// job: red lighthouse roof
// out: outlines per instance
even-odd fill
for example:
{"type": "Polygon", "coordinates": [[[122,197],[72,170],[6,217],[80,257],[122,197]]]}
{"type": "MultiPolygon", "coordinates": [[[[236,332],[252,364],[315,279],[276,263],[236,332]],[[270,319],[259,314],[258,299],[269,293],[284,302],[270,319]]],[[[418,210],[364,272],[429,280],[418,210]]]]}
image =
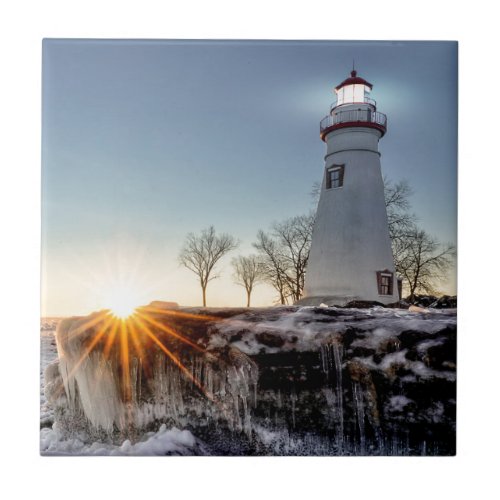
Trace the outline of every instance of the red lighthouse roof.
{"type": "Polygon", "coordinates": [[[343,87],[349,85],[358,84],[362,84],[368,86],[371,90],[373,86],[373,85],[364,79],[360,77],[357,76],[357,74],[356,70],[353,70],[350,77],[346,79],[336,87],[335,86],[335,90],[338,90],[343,87]]]}

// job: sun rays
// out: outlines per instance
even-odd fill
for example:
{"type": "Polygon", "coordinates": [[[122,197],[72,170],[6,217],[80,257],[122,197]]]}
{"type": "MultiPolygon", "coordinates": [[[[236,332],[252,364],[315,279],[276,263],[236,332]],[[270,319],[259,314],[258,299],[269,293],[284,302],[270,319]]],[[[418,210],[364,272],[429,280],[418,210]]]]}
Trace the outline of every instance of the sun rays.
{"type": "Polygon", "coordinates": [[[70,372],[68,377],[75,377],[80,366],[91,356],[96,355],[102,357],[100,362],[105,363],[112,358],[118,362],[119,369],[120,385],[124,402],[131,402],[135,391],[133,385],[136,381],[131,379],[131,371],[132,363],[138,363],[140,368],[148,372],[152,369],[152,350],[160,352],[168,358],[192,384],[198,388],[209,400],[214,401],[214,397],[193,374],[191,369],[173,351],[178,351],[179,343],[191,351],[203,353],[205,349],[177,330],[174,325],[176,319],[185,319],[197,322],[215,321],[217,317],[206,315],[144,306],[146,307],[112,308],[93,314],[80,323],[70,333],[71,337],[84,337],[82,353],[70,372]]]}

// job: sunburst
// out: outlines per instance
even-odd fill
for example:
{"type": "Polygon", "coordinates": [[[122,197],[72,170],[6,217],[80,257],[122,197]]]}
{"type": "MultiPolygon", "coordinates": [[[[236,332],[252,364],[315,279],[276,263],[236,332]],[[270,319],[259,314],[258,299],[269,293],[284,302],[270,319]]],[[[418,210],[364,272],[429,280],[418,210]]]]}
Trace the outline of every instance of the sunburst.
{"type": "Polygon", "coordinates": [[[105,302],[108,306],[110,313],[118,319],[125,320],[133,315],[141,299],[141,294],[132,287],[129,287],[116,285],[116,286],[110,288],[107,292],[107,297],[105,298],[105,302]]]}
{"type": "Polygon", "coordinates": [[[215,316],[194,314],[177,310],[169,310],[137,305],[123,289],[108,309],[91,316],[73,331],[72,335],[81,335],[91,333],[85,347],[70,373],[68,377],[74,377],[77,371],[85,360],[91,355],[93,351],[99,349],[105,360],[118,356],[121,367],[121,384],[124,401],[131,401],[132,395],[130,372],[131,362],[134,357],[140,360],[145,370],[149,371],[146,347],[152,343],[180,370],[182,374],[200,390],[209,400],[214,401],[213,395],[203,387],[201,381],[197,380],[192,372],[172,350],[168,345],[168,339],[179,341],[201,354],[206,350],[175,329],[173,325],[169,323],[169,318],[180,318],[204,322],[217,320],[215,316]],[[157,333],[161,331],[161,338],[157,333]]]}

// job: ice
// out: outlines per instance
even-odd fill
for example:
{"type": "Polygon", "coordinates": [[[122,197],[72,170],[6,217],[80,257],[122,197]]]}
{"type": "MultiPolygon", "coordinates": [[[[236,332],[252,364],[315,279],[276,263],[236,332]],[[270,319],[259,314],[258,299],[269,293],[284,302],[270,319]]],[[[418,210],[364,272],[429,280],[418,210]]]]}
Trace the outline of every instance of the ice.
{"type": "Polygon", "coordinates": [[[392,396],[389,401],[388,406],[389,404],[389,409],[393,411],[400,412],[409,404],[413,402],[411,400],[405,396],[401,395],[396,395],[398,396],[392,396]]]}
{"type": "Polygon", "coordinates": [[[359,442],[360,448],[359,453],[364,456],[366,449],[365,424],[365,408],[364,403],[363,392],[359,383],[360,382],[353,382],[352,386],[354,405],[355,412],[357,424],[359,432],[359,442]]]}
{"type": "Polygon", "coordinates": [[[451,324],[456,324],[456,310],[432,310],[428,313],[412,313],[407,310],[376,307],[369,309],[345,309],[333,307],[323,308],[304,307],[272,308],[267,314],[258,312],[245,313],[222,321],[214,326],[208,348],[221,348],[230,343],[246,354],[252,356],[262,352],[271,353],[293,351],[305,352],[315,349],[337,337],[350,328],[355,328],[369,332],[363,339],[356,339],[353,346],[376,348],[383,342],[398,335],[405,330],[412,330],[428,334],[437,332],[451,324]],[[275,336],[282,343],[279,347],[259,341],[259,335],[264,334],[275,336]],[[241,338],[231,343],[231,338],[237,334],[241,338]]]}
{"type": "Polygon", "coordinates": [[[353,348],[357,346],[377,349],[383,341],[394,338],[395,332],[393,329],[389,329],[385,327],[379,327],[371,331],[370,334],[363,339],[359,339],[355,340],[352,344],[353,348]]]}
{"type": "Polygon", "coordinates": [[[206,337],[199,337],[200,352],[169,343],[184,367],[184,371],[152,343],[142,357],[131,352],[128,372],[124,373],[119,350],[104,357],[102,344],[89,349],[98,327],[81,328],[89,318],[70,318],[59,323],[57,334],[58,360],[55,348],[54,323],[42,323],[42,365],[45,393],[41,398],[41,450],[43,454],[126,455],[205,454],[225,452],[286,455],[436,454],[439,448],[432,430],[423,430],[424,439],[410,443],[406,419],[414,425],[438,425],[440,430],[451,424],[455,402],[450,400],[456,375],[452,346],[456,317],[454,312],[445,310],[411,313],[405,310],[377,308],[363,309],[319,308],[289,306],[266,309],[242,310],[210,323],[206,337]],[[130,382],[127,394],[124,378],[130,382]],[[265,379],[265,389],[258,384],[265,379]],[[221,443],[237,443],[232,447],[221,443]]]}
{"type": "Polygon", "coordinates": [[[344,437],[344,415],[343,402],[344,398],[343,391],[343,385],[342,372],[343,368],[342,363],[342,346],[335,342],[323,345],[320,350],[323,370],[329,379],[333,373],[335,377],[335,390],[334,399],[331,403],[334,409],[335,420],[337,425],[336,433],[339,450],[342,450],[344,437]]]}
{"type": "Polygon", "coordinates": [[[453,370],[435,370],[426,366],[422,361],[412,361],[406,358],[407,349],[403,350],[388,354],[386,354],[380,364],[376,364],[373,360],[373,356],[365,357],[360,357],[354,358],[359,362],[370,369],[382,371],[392,377],[396,376],[393,372],[395,367],[402,367],[409,371],[413,372],[414,376],[405,375],[402,380],[410,381],[417,380],[416,376],[425,379],[440,378],[452,381],[456,381],[456,372],[453,370]]]}
{"type": "Polygon", "coordinates": [[[440,371],[432,369],[428,367],[422,362],[418,361],[413,362],[409,363],[409,367],[415,374],[424,379],[438,378],[442,378],[454,382],[456,379],[456,371],[446,370],[440,371]]]}
{"type": "Polygon", "coordinates": [[[418,352],[422,353],[427,351],[430,347],[433,347],[438,346],[443,344],[445,340],[444,338],[439,338],[439,339],[423,341],[417,347],[418,352]]]}
{"type": "Polygon", "coordinates": [[[181,425],[187,424],[191,414],[201,417],[205,415],[214,421],[224,420],[231,429],[251,434],[251,410],[256,402],[256,391],[258,372],[256,364],[235,348],[225,349],[223,353],[187,353],[182,362],[174,362],[161,351],[151,346],[145,360],[130,352],[129,372],[125,372],[119,355],[104,356],[101,348],[90,349],[88,345],[96,336],[92,328],[81,329],[99,317],[95,315],[85,318],[69,318],[60,323],[57,332],[59,363],[45,371],[46,393],[52,405],[71,428],[78,424],[87,432],[104,433],[111,439],[127,435],[133,436],[154,424],[168,421],[181,425]],[[145,375],[145,362],[149,370],[145,375]],[[184,372],[180,369],[179,363],[183,365],[184,372]]]}
{"type": "Polygon", "coordinates": [[[115,425],[118,429],[123,429],[126,424],[126,412],[120,397],[112,362],[104,357],[102,353],[96,350],[88,352],[84,342],[86,338],[81,331],[82,325],[89,322],[88,318],[74,320],[73,318],[61,321],[57,331],[57,339],[59,355],[59,368],[71,411],[77,411],[81,408],[94,427],[102,429],[107,432],[112,432],[115,425]]]}
{"type": "Polygon", "coordinates": [[[40,450],[43,455],[121,455],[142,456],[189,455],[205,455],[209,453],[205,445],[188,430],[181,430],[174,427],[169,429],[163,424],[156,433],[148,433],[144,436],[144,440],[133,443],[127,439],[118,445],[98,441],[89,443],[89,438],[83,434],[66,440],[56,426],[52,428],[45,428],[41,430],[41,446],[40,450]]]}
{"type": "Polygon", "coordinates": [[[51,426],[54,420],[54,409],[47,401],[45,394],[45,371],[50,364],[57,360],[57,351],[55,337],[55,330],[58,321],[51,319],[41,321],[41,329],[40,344],[41,348],[40,367],[40,422],[41,426],[51,426]]]}
{"type": "Polygon", "coordinates": [[[388,354],[385,356],[379,366],[380,369],[386,371],[395,365],[407,366],[409,363],[405,356],[407,351],[406,349],[388,354]]]}

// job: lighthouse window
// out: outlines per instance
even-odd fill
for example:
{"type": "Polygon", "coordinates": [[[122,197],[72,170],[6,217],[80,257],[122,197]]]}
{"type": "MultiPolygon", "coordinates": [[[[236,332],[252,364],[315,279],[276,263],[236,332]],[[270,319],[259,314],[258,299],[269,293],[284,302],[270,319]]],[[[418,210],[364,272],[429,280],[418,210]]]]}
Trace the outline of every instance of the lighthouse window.
{"type": "Polygon", "coordinates": [[[377,277],[378,289],[379,295],[393,295],[393,273],[386,271],[377,271],[377,277]]]}
{"type": "Polygon", "coordinates": [[[344,169],[344,165],[334,165],[328,168],[327,167],[326,178],[326,189],[337,188],[342,187],[343,185],[344,169]]]}

